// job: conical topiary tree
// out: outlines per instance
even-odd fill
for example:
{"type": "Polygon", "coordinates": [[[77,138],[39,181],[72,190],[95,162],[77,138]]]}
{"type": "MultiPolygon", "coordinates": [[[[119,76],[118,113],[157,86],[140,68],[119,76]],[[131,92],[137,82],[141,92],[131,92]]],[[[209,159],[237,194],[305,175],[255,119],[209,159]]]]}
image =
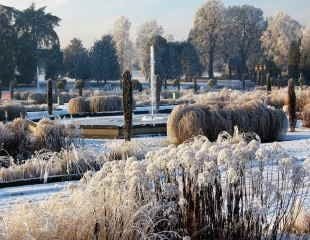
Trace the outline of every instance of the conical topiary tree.
{"type": "Polygon", "coordinates": [[[47,98],[48,110],[48,114],[51,115],[53,114],[53,83],[51,79],[50,78],[47,82],[47,98]]]}
{"type": "Polygon", "coordinates": [[[288,82],[288,112],[289,118],[290,130],[291,132],[295,132],[296,125],[297,121],[297,117],[296,110],[297,106],[295,88],[295,84],[293,79],[290,79],[288,82]]]}
{"type": "Polygon", "coordinates": [[[130,71],[125,71],[123,75],[123,99],[124,119],[124,137],[126,141],[130,141],[131,139],[132,122],[133,102],[133,93],[131,77],[132,77],[130,71]]]}

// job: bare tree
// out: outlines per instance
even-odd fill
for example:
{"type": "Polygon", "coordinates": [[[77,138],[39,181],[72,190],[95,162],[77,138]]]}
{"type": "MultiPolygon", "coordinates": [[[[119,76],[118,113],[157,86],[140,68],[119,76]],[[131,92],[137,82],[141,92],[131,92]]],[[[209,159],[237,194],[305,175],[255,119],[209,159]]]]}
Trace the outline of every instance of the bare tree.
{"type": "Polygon", "coordinates": [[[194,22],[194,26],[190,34],[190,41],[196,46],[204,60],[203,62],[208,65],[208,73],[210,78],[214,78],[214,63],[216,54],[220,51],[218,47],[222,38],[224,22],[224,13],[225,9],[222,1],[218,0],[210,0],[200,8],[196,14],[194,22]]]}
{"type": "Polygon", "coordinates": [[[130,34],[131,22],[126,17],[122,16],[117,19],[114,24],[113,33],[113,39],[115,43],[121,72],[123,72],[127,70],[131,70],[132,64],[131,60],[132,58],[133,45],[130,39],[130,34]]]}
{"type": "Polygon", "coordinates": [[[140,66],[144,75],[144,76],[148,78],[149,73],[147,71],[146,65],[148,64],[147,60],[149,59],[149,48],[148,50],[150,40],[154,37],[157,36],[162,36],[164,32],[163,27],[159,25],[158,24],[155,20],[144,23],[143,25],[140,26],[140,27],[137,34],[136,45],[140,66]]]}
{"type": "Polygon", "coordinates": [[[240,80],[243,77],[244,73],[246,73],[249,67],[254,60],[252,59],[257,59],[261,49],[260,38],[262,33],[266,27],[266,23],[264,19],[262,10],[249,5],[244,5],[242,6],[236,6],[230,7],[226,10],[225,19],[225,40],[224,42],[226,45],[224,49],[229,49],[230,58],[233,57],[238,59],[239,64],[238,71],[240,80]]]}
{"type": "Polygon", "coordinates": [[[261,38],[262,45],[265,51],[266,55],[273,59],[276,64],[283,69],[283,68],[287,68],[288,60],[288,53],[290,44],[294,41],[298,42],[302,35],[302,27],[297,21],[293,19],[288,15],[282,12],[280,12],[275,16],[268,19],[268,28],[263,34],[261,38]]]}

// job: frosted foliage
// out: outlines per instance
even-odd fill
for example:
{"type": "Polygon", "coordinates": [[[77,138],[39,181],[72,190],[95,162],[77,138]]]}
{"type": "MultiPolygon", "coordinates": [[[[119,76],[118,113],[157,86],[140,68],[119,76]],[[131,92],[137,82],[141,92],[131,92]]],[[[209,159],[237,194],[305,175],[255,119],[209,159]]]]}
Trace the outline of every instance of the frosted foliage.
{"type": "Polygon", "coordinates": [[[303,31],[302,44],[302,48],[306,50],[307,49],[309,49],[310,45],[310,28],[305,28],[303,31]]]}
{"type": "Polygon", "coordinates": [[[194,27],[192,31],[192,39],[197,46],[202,49],[205,49],[204,55],[208,53],[211,49],[215,49],[215,47],[219,46],[222,39],[223,31],[224,10],[224,6],[222,2],[217,0],[210,0],[205,3],[198,11],[195,16],[194,27]]]}
{"type": "Polygon", "coordinates": [[[131,70],[132,63],[131,61],[133,53],[133,45],[130,39],[130,33],[131,23],[127,18],[122,16],[115,21],[113,31],[113,38],[115,42],[119,61],[122,73],[126,70],[131,70]]]}
{"type": "Polygon", "coordinates": [[[302,34],[302,28],[300,24],[285,13],[280,12],[274,17],[269,19],[268,24],[268,28],[263,34],[261,38],[262,45],[265,51],[265,53],[275,61],[275,63],[281,66],[286,66],[288,61],[288,55],[289,47],[292,41],[297,41],[301,38],[302,34]]]}
{"type": "Polygon", "coordinates": [[[143,60],[147,58],[146,53],[147,55],[149,54],[148,45],[149,41],[154,37],[158,35],[162,36],[164,33],[163,27],[159,25],[158,24],[155,20],[154,20],[143,23],[138,29],[136,41],[136,46],[138,54],[138,57],[140,61],[141,66],[143,69],[143,60]]]}
{"type": "Polygon", "coordinates": [[[201,234],[202,239],[208,239],[208,232],[200,232],[201,228],[211,228],[216,239],[239,239],[232,234],[235,228],[248,235],[243,239],[269,239],[272,228],[278,234],[279,223],[289,223],[288,214],[296,202],[302,188],[305,174],[303,166],[295,167],[291,164],[294,159],[289,159],[285,151],[275,144],[270,147],[264,147],[254,140],[248,143],[238,138],[228,138],[226,133],[225,136],[213,144],[203,137],[197,137],[192,141],[177,146],[171,145],[148,153],[144,159],[139,161],[134,157],[119,161],[107,162],[99,172],[86,174],[79,187],[69,190],[70,194],[64,199],[61,195],[54,197],[39,205],[28,205],[19,207],[11,214],[3,215],[2,235],[2,239],[146,239],[195,239],[196,234],[201,234]],[[241,230],[237,226],[249,226],[249,229],[241,230]],[[260,238],[254,238],[256,231],[260,232],[260,238]],[[230,215],[232,204],[234,205],[234,215],[230,215]],[[241,195],[242,191],[246,191],[247,195],[241,195]],[[258,231],[254,226],[261,226],[258,231]],[[238,215],[238,221],[234,218],[238,215]]]}

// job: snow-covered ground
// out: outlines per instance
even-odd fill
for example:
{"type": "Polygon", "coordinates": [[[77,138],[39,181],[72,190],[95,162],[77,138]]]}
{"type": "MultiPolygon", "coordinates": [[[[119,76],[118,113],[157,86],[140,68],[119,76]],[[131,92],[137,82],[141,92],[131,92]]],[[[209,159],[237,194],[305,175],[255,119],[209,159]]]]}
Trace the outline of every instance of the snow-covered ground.
{"type": "MultiPolygon", "coordinates": [[[[67,115],[69,114],[68,111],[68,104],[64,104],[66,105],[61,105],[57,106],[57,110],[55,110],[53,111],[53,115],[57,118],[62,118],[67,115]]],[[[48,112],[46,111],[40,111],[36,112],[27,112],[27,118],[30,120],[36,120],[49,117],[48,112]]],[[[137,106],[134,111],[137,115],[140,112],[151,112],[151,106],[137,106]]],[[[171,110],[176,106],[172,105],[166,105],[164,106],[160,106],[160,110],[162,111],[171,110]]]]}
{"type": "Polygon", "coordinates": [[[67,186],[72,185],[77,183],[75,182],[63,182],[61,183],[55,183],[40,185],[36,185],[17,187],[6,188],[0,189],[0,213],[4,211],[8,210],[15,205],[21,203],[28,203],[39,202],[44,200],[56,193],[61,191],[67,186]]]}
{"type": "MultiPolygon", "coordinates": [[[[63,119],[57,120],[59,123],[64,124],[74,124],[75,126],[88,125],[94,125],[99,126],[97,125],[114,126],[123,126],[124,122],[124,117],[122,116],[107,116],[103,117],[89,117],[70,119],[63,119]]],[[[133,118],[133,125],[157,124],[166,123],[168,118],[168,114],[156,114],[153,119],[152,116],[148,114],[144,115],[134,115],[133,118]]]]}

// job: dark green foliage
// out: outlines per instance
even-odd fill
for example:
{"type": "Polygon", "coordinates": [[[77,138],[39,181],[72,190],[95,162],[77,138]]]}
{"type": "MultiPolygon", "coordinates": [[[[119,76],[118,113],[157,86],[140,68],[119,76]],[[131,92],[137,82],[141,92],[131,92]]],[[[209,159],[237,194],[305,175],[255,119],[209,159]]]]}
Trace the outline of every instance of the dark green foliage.
{"type": "Polygon", "coordinates": [[[37,9],[33,3],[29,8],[26,9],[17,16],[16,21],[16,26],[19,32],[23,34],[29,34],[32,41],[36,43],[36,49],[43,47],[49,47],[55,45],[59,45],[59,41],[58,36],[54,28],[58,26],[61,19],[49,13],[46,13],[46,7],[42,7],[37,9]]]}
{"type": "Polygon", "coordinates": [[[55,28],[59,25],[60,19],[52,14],[46,12],[46,8],[44,7],[36,9],[34,3],[31,6],[23,11],[16,14],[15,26],[14,27],[18,33],[16,58],[17,60],[17,68],[20,74],[18,81],[22,83],[31,83],[36,80],[37,66],[39,62],[44,62],[47,66],[47,73],[49,77],[53,77],[59,73],[60,64],[62,64],[61,55],[59,48],[60,43],[55,28]],[[42,50],[40,49],[52,49],[49,51],[42,50]]]}
{"type": "Polygon", "coordinates": [[[46,78],[49,79],[49,78],[53,79],[57,79],[58,75],[59,75],[62,73],[63,69],[63,54],[60,49],[60,46],[56,45],[51,48],[53,49],[48,50],[45,62],[46,70],[46,78]]]}
{"type": "Polygon", "coordinates": [[[131,73],[128,71],[126,71],[123,75],[123,99],[124,119],[124,137],[126,141],[130,141],[131,139],[132,122],[133,102],[133,91],[131,77],[131,73]]]}
{"type": "Polygon", "coordinates": [[[120,75],[120,67],[115,46],[113,39],[110,35],[105,35],[107,36],[103,36],[101,40],[95,42],[94,46],[91,48],[90,55],[91,69],[92,77],[99,82],[100,81],[115,80],[119,79],[120,75]]]}
{"type": "Polygon", "coordinates": [[[47,82],[47,98],[48,110],[48,114],[51,115],[53,114],[53,83],[51,79],[50,78],[47,82]]]}
{"type": "Polygon", "coordinates": [[[14,80],[15,63],[15,59],[14,57],[16,49],[16,38],[17,36],[13,26],[9,15],[4,12],[0,12],[0,82],[1,80],[3,86],[9,86],[9,82],[14,80]]]}
{"type": "Polygon", "coordinates": [[[203,70],[202,66],[200,62],[198,54],[194,46],[189,42],[183,42],[182,44],[181,61],[182,69],[182,73],[185,75],[186,79],[191,80],[192,78],[200,76],[203,70]]]}
{"type": "Polygon", "coordinates": [[[297,81],[299,77],[299,68],[301,55],[300,50],[300,43],[295,41],[293,41],[290,45],[288,57],[288,71],[289,77],[297,81]]]}
{"type": "Polygon", "coordinates": [[[182,65],[181,61],[182,53],[182,44],[178,42],[169,42],[168,45],[168,55],[169,65],[167,66],[166,64],[166,69],[168,66],[167,73],[168,71],[168,78],[171,79],[180,79],[182,75],[182,65]]]}
{"type": "Polygon", "coordinates": [[[166,39],[161,36],[154,36],[150,41],[148,45],[148,50],[149,52],[147,62],[144,64],[146,65],[144,69],[146,69],[148,73],[149,71],[150,73],[150,48],[153,44],[154,47],[155,57],[155,75],[157,75],[160,80],[166,79],[169,74],[168,70],[169,70],[170,65],[168,52],[168,44],[166,39]]]}
{"type": "Polygon", "coordinates": [[[290,131],[293,132],[295,131],[297,120],[297,113],[296,115],[297,107],[297,103],[295,90],[295,86],[294,79],[290,79],[288,82],[288,111],[289,117],[290,131]]]}
{"type": "Polygon", "coordinates": [[[18,40],[17,51],[16,55],[17,63],[17,67],[20,74],[18,78],[18,82],[20,83],[24,83],[29,84],[33,82],[35,80],[37,72],[37,57],[36,44],[31,38],[30,34],[26,33],[25,32],[18,40]]]}
{"type": "Polygon", "coordinates": [[[155,73],[159,80],[160,86],[161,88],[163,81],[166,85],[166,79],[177,79],[178,85],[179,87],[180,79],[184,74],[188,80],[201,75],[203,69],[198,55],[196,50],[194,46],[189,42],[167,42],[166,39],[160,36],[154,36],[150,41],[147,48],[148,54],[148,58],[146,58],[144,64],[144,68],[146,72],[146,77],[150,79],[149,72],[150,74],[150,48],[153,44],[155,53],[155,73]]]}
{"type": "Polygon", "coordinates": [[[75,39],[71,40],[70,45],[64,49],[64,65],[65,73],[70,77],[76,79],[81,79],[85,80],[90,78],[90,61],[88,53],[88,51],[83,45],[81,40],[74,38],[75,39]]]}

